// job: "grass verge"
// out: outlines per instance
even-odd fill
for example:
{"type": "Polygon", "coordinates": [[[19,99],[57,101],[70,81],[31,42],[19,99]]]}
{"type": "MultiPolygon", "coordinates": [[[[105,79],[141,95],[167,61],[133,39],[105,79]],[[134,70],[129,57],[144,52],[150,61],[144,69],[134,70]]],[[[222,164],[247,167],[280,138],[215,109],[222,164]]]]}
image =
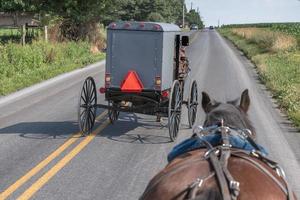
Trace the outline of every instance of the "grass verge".
{"type": "MultiPolygon", "coordinates": [[[[271,39],[275,42],[271,43],[268,41],[273,33],[265,37],[266,41],[256,40],[260,30],[254,30],[254,37],[244,34],[240,35],[237,31],[230,28],[223,28],[218,31],[224,36],[230,40],[240,49],[244,52],[246,56],[254,62],[257,68],[262,81],[266,84],[267,88],[271,90],[274,97],[278,102],[281,108],[285,110],[288,116],[299,129],[300,127],[300,54],[299,47],[286,48],[284,43],[284,49],[276,48],[278,49],[271,48],[273,45],[280,46],[280,44],[276,43],[276,39],[271,39]],[[267,45],[262,45],[264,41],[267,45]]],[[[285,36],[278,36],[280,39],[285,36]]],[[[264,34],[268,34],[266,31],[264,34]]],[[[282,41],[286,43],[286,40],[282,41]]]]}
{"type": "Polygon", "coordinates": [[[0,95],[3,96],[42,81],[73,70],[104,59],[105,55],[102,53],[91,53],[89,42],[78,42],[50,43],[40,42],[36,42],[23,46],[19,44],[9,43],[4,45],[0,45],[0,95]]]}

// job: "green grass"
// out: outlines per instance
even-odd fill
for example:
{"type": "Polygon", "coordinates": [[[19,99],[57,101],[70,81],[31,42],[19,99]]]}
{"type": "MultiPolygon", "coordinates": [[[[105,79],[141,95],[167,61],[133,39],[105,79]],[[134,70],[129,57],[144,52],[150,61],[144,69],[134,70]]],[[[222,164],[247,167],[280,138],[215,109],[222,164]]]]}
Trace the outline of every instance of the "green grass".
{"type": "Polygon", "coordinates": [[[295,124],[300,129],[300,51],[296,49],[297,50],[292,51],[272,52],[267,50],[263,48],[258,44],[254,42],[233,34],[230,28],[223,28],[218,31],[230,40],[240,49],[245,53],[245,55],[255,63],[259,72],[261,79],[272,92],[274,97],[276,98],[279,103],[281,108],[285,110],[289,117],[295,124]]]}
{"type": "Polygon", "coordinates": [[[76,42],[54,43],[36,42],[23,46],[22,45],[9,42],[8,44],[0,45],[0,95],[6,95],[31,85],[56,76],[60,74],[74,70],[103,59],[105,55],[103,53],[93,54],[90,51],[90,44],[87,42],[76,42]]]}
{"type": "Polygon", "coordinates": [[[21,33],[20,29],[15,29],[1,28],[0,31],[0,45],[3,44],[7,43],[8,41],[19,42],[21,41],[21,33]]]}
{"type": "Polygon", "coordinates": [[[8,35],[21,34],[19,30],[21,29],[14,29],[10,28],[12,29],[4,28],[6,29],[0,29],[0,36],[6,35],[4,36],[8,35]]]}

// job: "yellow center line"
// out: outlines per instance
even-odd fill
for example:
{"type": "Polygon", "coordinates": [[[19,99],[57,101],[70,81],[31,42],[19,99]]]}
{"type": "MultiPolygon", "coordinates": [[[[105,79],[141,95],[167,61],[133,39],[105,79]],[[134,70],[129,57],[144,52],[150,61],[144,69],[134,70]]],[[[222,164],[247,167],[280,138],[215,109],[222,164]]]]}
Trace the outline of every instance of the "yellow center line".
{"type": "Polygon", "coordinates": [[[22,194],[16,199],[21,200],[26,200],[30,198],[41,188],[54,176],[65,166],[80,152],[95,138],[97,134],[101,132],[109,123],[109,120],[105,120],[101,126],[100,126],[83,140],[69,153],[65,156],[55,165],[40,178],[34,183],[22,194]]]}
{"type": "MultiPolygon", "coordinates": [[[[46,158],[34,167],[23,176],[1,193],[0,194],[0,199],[3,200],[10,196],[10,195],[25,183],[36,174],[45,167],[53,160],[57,157],[63,152],[71,145],[75,142],[80,138],[81,134],[79,131],[78,133],[74,133],[70,138],[57,149],[53,152],[46,158]]],[[[98,120],[99,120],[103,118],[107,113],[107,111],[106,111],[102,113],[95,119],[98,120]]]]}
{"type": "Polygon", "coordinates": [[[69,139],[62,145],[56,150],[52,153],[45,159],[33,168],[22,177],[15,182],[15,183],[8,187],[5,191],[0,194],[0,199],[5,199],[21,186],[26,182],[33,176],[41,170],[46,166],[54,159],[58,156],[66,149],[77,140],[78,140],[79,137],[73,137],[75,136],[81,136],[79,135],[81,134],[77,133],[73,135],[72,134],[72,138],[69,139]]]}

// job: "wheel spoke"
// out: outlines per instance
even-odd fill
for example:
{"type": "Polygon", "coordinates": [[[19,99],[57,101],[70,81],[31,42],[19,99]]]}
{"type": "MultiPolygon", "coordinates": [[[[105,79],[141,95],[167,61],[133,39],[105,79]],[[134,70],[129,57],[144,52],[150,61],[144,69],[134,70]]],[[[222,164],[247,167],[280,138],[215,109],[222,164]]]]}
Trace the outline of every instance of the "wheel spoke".
{"type": "Polygon", "coordinates": [[[81,98],[85,104],[87,104],[85,99],[81,94],[81,98]]]}
{"type": "Polygon", "coordinates": [[[80,108],[87,108],[87,105],[86,104],[82,104],[81,106],[80,104],[80,108]]]}
{"type": "Polygon", "coordinates": [[[90,113],[90,128],[88,129],[92,130],[93,126],[93,121],[94,123],[93,119],[93,115],[91,111],[90,113]]]}
{"type": "Polygon", "coordinates": [[[87,83],[85,81],[83,88],[83,90],[85,102],[87,102],[87,98],[86,85],[87,83]]]}
{"type": "Polygon", "coordinates": [[[91,100],[93,96],[93,88],[94,90],[92,81],[89,81],[89,92],[90,102],[92,102],[92,100],[91,100]]]}
{"type": "Polygon", "coordinates": [[[86,109],[84,109],[80,114],[80,119],[83,115],[84,114],[86,113],[86,109]]]}
{"type": "Polygon", "coordinates": [[[177,114],[175,119],[176,119],[177,124],[179,125],[180,121],[180,116],[181,115],[177,114]]]}
{"type": "Polygon", "coordinates": [[[97,111],[95,110],[94,108],[92,112],[91,112],[93,116],[93,122],[95,120],[96,116],[95,112],[97,111]]]}
{"type": "Polygon", "coordinates": [[[87,89],[86,87],[87,93],[87,102],[90,102],[90,80],[88,80],[87,83],[87,89]]]}
{"type": "Polygon", "coordinates": [[[180,96],[180,92],[179,87],[176,91],[176,102],[179,102],[180,98],[181,94],[180,96]]]}
{"type": "Polygon", "coordinates": [[[91,128],[91,124],[92,122],[91,121],[90,114],[88,114],[87,123],[87,127],[88,127],[87,131],[90,132],[91,128]]]}
{"type": "Polygon", "coordinates": [[[177,116],[175,116],[174,123],[174,136],[176,139],[179,128],[179,122],[177,118],[177,116]]]}
{"type": "Polygon", "coordinates": [[[96,97],[94,94],[94,91],[93,94],[93,98],[89,101],[92,103],[94,103],[94,101],[96,97]]]}
{"type": "Polygon", "coordinates": [[[87,119],[87,114],[86,113],[88,112],[86,112],[82,120],[82,130],[85,134],[86,130],[86,119],[87,121],[86,117],[87,119]]]}

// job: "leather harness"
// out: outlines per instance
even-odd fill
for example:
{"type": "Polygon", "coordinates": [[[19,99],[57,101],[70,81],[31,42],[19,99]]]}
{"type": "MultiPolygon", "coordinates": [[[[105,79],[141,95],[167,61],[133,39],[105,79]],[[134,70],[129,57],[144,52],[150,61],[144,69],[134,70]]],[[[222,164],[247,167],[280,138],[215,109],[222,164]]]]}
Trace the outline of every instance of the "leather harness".
{"type": "Polygon", "coordinates": [[[191,184],[192,185],[188,188],[187,199],[192,200],[197,198],[197,193],[200,189],[202,183],[212,176],[216,176],[217,181],[221,192],[221,194],[224,200],[236,200],[238,197],[240,191],[239,186],[239,182],[235,181],[228,169],[228,159],[233,156],[246,160],[258,168],[264,173],[272,179],[287,196],[287,200],[293,200],[295,199],[291,189],[286,179],[284,172],[280,166],[274,161],[268,158],[259,152],[257,145],[254,140],[250,136],[247,129],[248,134],[245,134],[245,131],[239,132],[256,150],[251,152],[246,151],[239,149],[232,149],[229,140],[229,134],[232,129],[228,127],[224,126],[223,121],[221,121],[220,125],[202,128],[197,133],[196,132],[197,136],[206,147],[207,151],[204,156],[205,158],[209,160],[214,170],[214,173],[205,178],[197,178],[197,180],[191,184]],[[198,135],[207,130],[211,130],[216,131],[220,133],[222,137],[222,145],[220,146],[214,147],[208,142],[204,140],[201,140],[201,136],[198,135]],[[276,171],[277,175],[282,178],[285,184],[283,184],[264,166],[249,156],[255,157],[265,163],[269,166],[276,171]]]}
{"type": "Polygon", "coordinates": [[[194,136],[196,136],[205,146],[207,150],[203,157],[191,160],[192,161],[184,164],[185,165],[180,165],[176,168],[163,175],[153,182],[150,187],[146,189],[146,190],[140,199],[144,199],[161,180],[177,172],[182,169],[187,167],[191,164],[201,162],[208,160],[211,164],[214,171],[205,177],[202,176],[197,178],[190,186],[178,194],[179,195],[186,193],[185,197],[188,200],[196,200],[198,191],[200,190],[204,182],[214,177],[217,179],[217,182],[221,192],[222,198],[225,200],[237,200],[240,191],[239,182],[234,179],[230,173],[227,166],[228,164],[228,160],[231,156],[246,160],[247,161],[259,169],[265,174],[271,178],[286,195],[287,200],[296,200],[290,186],[286,180],[285,173],[279,165],[278,163],[268,158],[260,152],[258,147],[254,140],[251,137],[251,132],[248,130],[239,130],[224,126],[222,120],[220,124],[204,128],[200,127],[195,127],[199,129],[195,131],[194,136]],[[251,144],[256,150],[251,152],[240,149],[232,148],[229,141],[229,135],[232,129],[234,130],[251,144]],[[218,132],[222,135],[222,145],[213,147],[208,141],[201,139],[204,134],[208,134],[213,131],[218,132]],[[260,160],[274,170],[278,176],[274,176],[268,169],[255,159],[260,160]],[[279,177],[283,179],[283,183],[277,179],[279,177]]]}

